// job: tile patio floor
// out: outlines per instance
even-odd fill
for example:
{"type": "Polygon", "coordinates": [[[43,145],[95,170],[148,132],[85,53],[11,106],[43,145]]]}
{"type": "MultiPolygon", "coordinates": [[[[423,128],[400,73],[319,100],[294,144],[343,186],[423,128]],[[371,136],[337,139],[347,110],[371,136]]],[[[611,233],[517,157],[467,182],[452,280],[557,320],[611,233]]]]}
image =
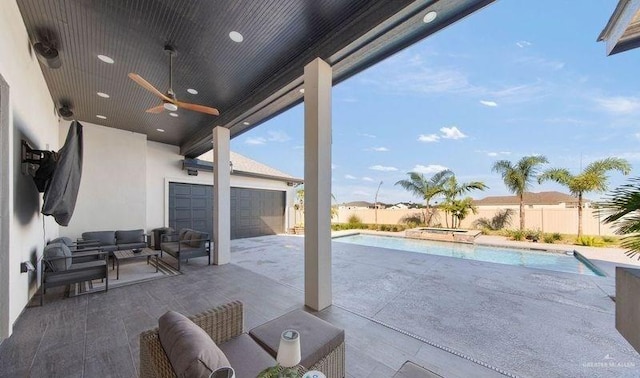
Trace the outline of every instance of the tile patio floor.
{"type": "MultiPolygon", "coordinates": [[[[347,371],[348,377],[391,377],[407,359],[446,376],[461,377],[501,376],[498,372],[471,361],[476,360],[513,375],[534,377],[569,376],[635,377],[640,375],[640,357],[614,329],[614,305],[605,292],[611,288],[611,278],[591,277],[351,245],[333,242],[333,277],[334,305],[316,315],[346,329],[347,371]],[[442,345],[447,351],[432,345],[442,345]]],[[[232,265],[206,267],[206,259],[195,259],[183,268],[185,274],[80,297],[62,299],[60,290],[47,293],[44,307],[27,308],[16,323],[14,334],[0,345],[0,377],[134,377],[138,375],[138,333],[156,325],[158,317],[170,309],[193,314],[234,299],[245,302],[245,330],[303,305],[303,239],[295,236],[270,236],[232,241],[232,265]]]]}

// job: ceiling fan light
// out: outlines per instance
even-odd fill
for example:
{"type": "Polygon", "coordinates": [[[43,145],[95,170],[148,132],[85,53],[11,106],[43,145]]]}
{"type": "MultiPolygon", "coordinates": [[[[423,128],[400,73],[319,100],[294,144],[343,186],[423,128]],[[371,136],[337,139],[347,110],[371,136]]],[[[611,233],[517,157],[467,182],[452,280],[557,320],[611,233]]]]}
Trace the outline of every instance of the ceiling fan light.
{"type": "Polygon", "coordinates": [[[178,110],[178,106],[174,104],[169,102],[165,102],[163,105],[164,108],[169,111],[174,112],[178,110]]]}

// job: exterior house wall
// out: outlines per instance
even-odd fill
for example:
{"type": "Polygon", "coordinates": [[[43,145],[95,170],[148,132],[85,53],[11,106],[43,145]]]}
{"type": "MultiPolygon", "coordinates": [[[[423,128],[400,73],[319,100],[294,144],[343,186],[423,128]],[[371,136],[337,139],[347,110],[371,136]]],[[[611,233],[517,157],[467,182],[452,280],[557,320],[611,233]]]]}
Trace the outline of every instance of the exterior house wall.
{"type": "Polygon", "coordinates": [[[19,266],[21,261],[30,261],[35,265],[42,254],[44,239],[58,236],[58,227],[53,218],[41,216],[42,196],[38,193],[32,178],[21,173],[21,139],[28,140],[34,148],[58,150],[58,117],[36,57],[30,51],[30,42],[20,13],[15,1],[1,1],[0,6],[0,49],[2,56],[0,60],[0,76],[5,83],[2,100],[5,105],[0,116],[1,138],[0,154],[2,183],[0,217],[2,237],[0,248],[0,342],[11,334],[13,324],[37,289],[38,275],[33,273],[20,273],[19,266]]]}
{"type": "MultiPolygon", "coordinates": [[[[84,153],[83,174],[75,211],[69,227],[60,227],[60,234],[74,238],[80,237],[82,232],[96,230],[119,230],[143,228],[148,233],[154,228],[168,226],[168,191],[170,182],[174,182],[213,185],[213,176],[211,172],[199,172],[198,176],[190,176],[181,168],[184,157],[179,154],[179,147],[146,140],[146,135],[101,126],[85,122],[81,122],[84,126],[84,153]]],[[[239,187],[286,191],[288,202],[294,191],[284,182],[265,179],[231,175],[231,187],[239,187]]],[[[60,139],[64,141],[70,122],[64,122],[60,127],[60,139]]],[[[289,214],[285,214],[285,219],[289,219],[289,214]]]]}
{"type": "MultiPolygon", "coordinates": [[[[213,173],[200,171],[197,176],[190,176],[182,168],[183,156],[179,155],[179,147],[148,141],[147,146],[148,153],[147,164],[147,190],[148,194],[147,225],[148,229],[168,226],[168,191],[170,182],[176,182],[209,185],[213,185],[213,173]]],[[[238,187],[286,191],[286,203],[291,202],[294,195],[293,189],[284,182],[259,178],[247,177],[231,174],[231,187],[238,187]]],[[[285,220],[291,218],[290,214],[285,214],[285,220]]],[[[206,159],[206,154],[201,159],[206,159]]],[[[286,223],[285,228],[290,226],[286,223]]]]}
{"type": "MultiPolygon", "coordinates": [[[[74,238],[79,237],[84,231],[119,230],[146,228],[146,172],[147,168],[146,135],[106,127],[81,121],[83,127],[83,138],[84,144],[82,177],[75,210],[68,227],[61,227],[60,234],[74,238]]],[[[66,121],[61,124],[59,137],[62,144],[66,137],[70,123],[66,121]]]]}

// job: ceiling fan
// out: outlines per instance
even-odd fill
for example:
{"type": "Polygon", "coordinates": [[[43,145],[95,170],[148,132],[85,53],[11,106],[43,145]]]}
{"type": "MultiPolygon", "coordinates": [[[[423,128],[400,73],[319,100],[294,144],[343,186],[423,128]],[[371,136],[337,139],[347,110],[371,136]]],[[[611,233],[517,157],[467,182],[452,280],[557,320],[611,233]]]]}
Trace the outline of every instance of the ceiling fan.
{"type": "Polygon", "coordinates": [[[161,92],[139,75],[135,73],[129,73],[128,76],[135,82],[161,99],[163,103],[161,105],[145,110],[149,113],[159,113],[165,110],[171,111],[173,112],[181,108],[208,114],[218,116],[219,112],[217,109],[210,107],[178,101],[172,88],[172,65],[173,57],[176,53],[175,49],[171,46],[167,45],[164,49],[169,54],[170,64],[170,84],[169,88],[165,94],[161,92]]]}

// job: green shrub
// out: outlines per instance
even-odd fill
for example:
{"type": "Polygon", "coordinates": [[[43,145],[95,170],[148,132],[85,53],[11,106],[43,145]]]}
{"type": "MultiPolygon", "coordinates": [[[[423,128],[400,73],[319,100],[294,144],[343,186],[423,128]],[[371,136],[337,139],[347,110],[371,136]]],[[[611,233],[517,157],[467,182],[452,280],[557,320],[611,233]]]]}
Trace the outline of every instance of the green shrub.
{"type": "Polygon", "coordinates": [[[544,234],[543,239],[544,243],[546,243],[553,244],[556,240],[553,234],[544,234]]]}
{"type": "Polygon", "coordinates": [[[362,221],[357,215],[353,214],[348,219],[348,224],[353,225],[358,225],[362,224],[362,221]]]}
{"type": "Polygon", "coordinates": [[[613,244],[617,242],[616,238],[609,236],[602,236],[602,240],[606,243],[609,244],[613,244]]]}
{"type": "Polygon", "coordinates": [[[400,231],[398,230],[400,229],[396,226],[392,226],[391,229],[391,231],[396,232],[400,231]]]}
{"type": "Polygon", "coordinates": [[[576,244],[583,246],[587,246],[598,247],[604,246],[604,242],[602,239],[592,236],[583,236],[579,238],[578,238],[576,242],[576,244]]]}
{"type": "Polygon", "coordinates": [[[558,241],[562,240],[562,235],[560,233],[556,232],[552,234],[552,237],[554,241],[558,241]]]}
{"type": "Polygon", "coordinates": [[[540,230],[525,230],[524,235],[525,233],[525,238],[528,240],[535,241],[539,241],[541,238],[542,234],[540,230]]]}
{"type": "Polygon", "coordinates": [[[521,241],[525,238],[525,232],[520,230],[508,230],[507,232],[508,238],[509,236],[512,240],[521,241]]]}

